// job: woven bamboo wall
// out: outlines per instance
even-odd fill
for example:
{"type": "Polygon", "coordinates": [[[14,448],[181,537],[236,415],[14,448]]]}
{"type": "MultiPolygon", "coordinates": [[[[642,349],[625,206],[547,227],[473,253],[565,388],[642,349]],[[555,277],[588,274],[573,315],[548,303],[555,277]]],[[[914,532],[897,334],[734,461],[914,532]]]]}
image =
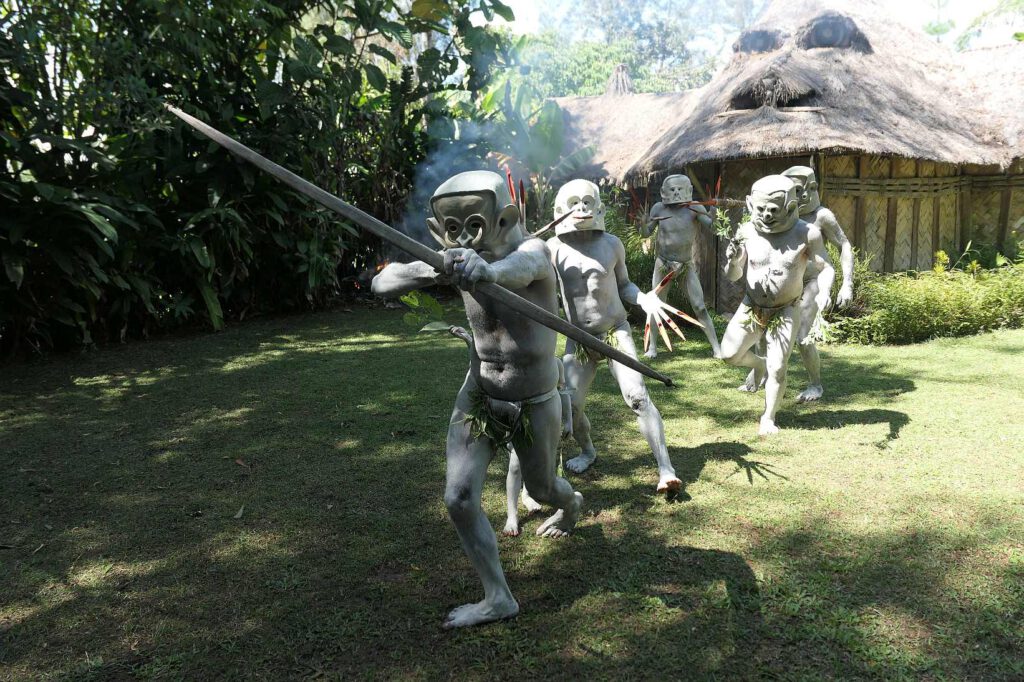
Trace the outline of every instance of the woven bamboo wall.
{"type": "Polygon", "coordinates": [[[825,157],[819,169],[819,185],[822,189],[821,194],[822,204],[832,210],[848,239],[853,239],[853,227],[855,223],[856,207],[856,199],[849,195],[830,195],[827,189],[829,178],[857,178],[857,160],[855,156],[847,155],[825,157]]]}
{"type": "MultiPolygon", "coordinates": [[[[930,268],[933,263],[939,225],[939,198],[918,198],[917,258],[910,268],[922,270],[930,268]]],[[[920,161],[918,165],[918,176],[924,178],[936,177],[936,163],[929,161],[920,161]]]]}
{"type": "Polygon", "coordinates": [[[1018,160],[1009,168],[1004,170],[994,166],[965,166],[964,171],[971,184],[969,209],[967,213],[966,238],[977,244],[993,245],[1007,253],[1014,253],[1017,240],[1021,238],[1021,229],[1024,223],[1024,160],[1018,160]]]}
{"type": "MultiPolygon", "coordinates": [[[[886,229],[888,217],[888,199],[879,195],[869,195],[861,197],[864,204],[863,232],[860,236],[860,249],[863,256],[870,257],[870,266],[873,271],[879,272],[883,271],[884,263],[886,229]]],[[[873,156],[860,158],[860,178],[889,178],[891,171],[891,164],[888,158],[873,156]]]]}

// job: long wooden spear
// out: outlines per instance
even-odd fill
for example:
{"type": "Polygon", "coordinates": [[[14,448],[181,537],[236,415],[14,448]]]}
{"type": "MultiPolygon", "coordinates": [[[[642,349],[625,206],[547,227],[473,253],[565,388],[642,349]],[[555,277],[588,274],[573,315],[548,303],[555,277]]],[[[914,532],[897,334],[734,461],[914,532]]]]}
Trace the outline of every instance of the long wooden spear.
{"type": "MultiPolygon", "coordinates": [[[[426,246],[260,155],[241,143],[165,102],[167,110],[213,141],[301,193],[357,224],[376,236],[394,245],[440,272],[443,268],[443,256],[426,246]]],[[[476,290],[496,301],[604,356],[670,386],[674,385],[672,379],[613,347],[557,316],[535,305],[496,283],[481,282],[476,285],[476,290]]]]}

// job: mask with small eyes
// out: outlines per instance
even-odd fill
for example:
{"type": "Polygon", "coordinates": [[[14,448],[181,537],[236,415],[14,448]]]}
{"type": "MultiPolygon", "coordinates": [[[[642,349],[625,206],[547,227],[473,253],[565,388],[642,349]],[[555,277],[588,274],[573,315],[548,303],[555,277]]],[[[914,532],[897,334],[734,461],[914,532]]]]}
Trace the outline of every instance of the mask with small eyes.
{"type": "Polygon", "coordinates": [[[572,232],[591,231],[605,231],[604,221],[606,209],[601,201],[598,185],[586,180],[578,179],[567,183],[560,188],[555,198],[554,213],[556,218],[570,212],[578,216],[566,219],[554,228],[557,236],[572,232]]]}
{"type": "Polygon", "coordinates": [[[796,184],[801,215],[809,213],[820,207],[820,195],[814,170],[806,166],[795,166],[784,171],[783,175],[789,178],[796,184]]]}
{"type": "Polygon", "coordinates": [[[432,216],[427,219],[428,227],[435,239],[445,248],[468,248],[483,253],[497,253],[517,237],[523,237],[519,226],[520,214],[518,208],[513,204],[505,179],[491,171],[470,171],[453,176],[439,186],[430,200],[432,216]]]}
{"type": "Polygon", "coordinates": [[[792,228],[799,218],[799,205],[796,185],[790,178],[780,175],[769,175],[754,183],[746,202],[748,211],[755,229],[764,234],[776,234],[784,232],[792,228]]]}
{"type": "Polygon", "coordinates": [[[692,184],[688,177],[684,175],[671,175],[666,177],[662,185],[661,192],[661,201],[666,205],[673,205],[691,201],[693,189],[692,184]]]}

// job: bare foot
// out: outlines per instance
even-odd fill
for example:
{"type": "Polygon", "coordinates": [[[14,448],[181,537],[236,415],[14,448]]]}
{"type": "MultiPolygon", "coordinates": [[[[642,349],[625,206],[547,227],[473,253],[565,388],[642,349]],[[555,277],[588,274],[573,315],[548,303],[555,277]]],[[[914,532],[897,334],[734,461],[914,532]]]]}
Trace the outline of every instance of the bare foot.
{"type": "Polygon", "coordinates": [[[669,495],[678,493],[682,486],[682,482],[673,474],[669,475],[662,475],[657,486],[657,493],[664,493],[669,495]]]}
{"type": "Polygon", "coordinates": [[[766,376],[758,377],[756,370],[751,369],[744,383],[737,389],[742,392],[755,393],[764,385],[766,376]]]}
{"type": "Polygon", "coordinates": [[[454,609],[448,613],[442,625],[443,629],[450,629],[475,625],[515,617],[519,611],[519,605],[510,595],[507,599],[491,603],[486,600],[477,603],[465,604],[454,609]]]}
{"type": "Polygon", "coordinates": [[[657,351],[652,348],[652,349],[647,351],[644,353],[644,357],[648,359],[655,359],[657,356],[657,351]]]}
{"type": "Polygon", "coordinates": [[[521,530],[518,518],[508,517],[502,531],[502,535],[511,537],[520,536],[521,530]]]}
{"type": "Polygon", "coordinates": [[[767,436],[775,434],[779,432],[779,429],[773,420],[764,416],[760,421],[759,436],[767,436]]]}
{"type": "Polygon", "coordinates": [[[581,452],[579,455],[565,462],[565,468],[572,473],[581,473],[587,470],[596,459],[596,452],[581,452]]]}
{"type": "Polygon", "coordinates": [[[810,385],[798,395],[796,401],[799,403],[804,403],[819,400],[823,394],[823,387],[820,385],[810,385]]]}
{"type": "Polygon", "coordinates": [[[542,505],[529,495],[524,486],[521,496],[521,501],[527,510],[528,514],[532,514],[538,512],[542,509],[542,505]]]}
{"type": "Polygon", "coordinates": [[[558,511],[550,517],[537,529],[536,534],[542,537],[558,538],[568,535],[577,522],[582,505],[583,497],[580,492],[575,492],[572,500],[566,508],[558,511]]]}

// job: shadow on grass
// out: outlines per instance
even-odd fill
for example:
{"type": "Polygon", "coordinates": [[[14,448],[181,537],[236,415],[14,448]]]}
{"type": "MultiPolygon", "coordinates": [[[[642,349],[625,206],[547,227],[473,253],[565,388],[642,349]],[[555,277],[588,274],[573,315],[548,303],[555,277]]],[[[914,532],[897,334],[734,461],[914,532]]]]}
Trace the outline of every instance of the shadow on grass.
{"type": "Polygon", "coordinates": [[[910,422],[910,418],[906,413],[892,410],[880,409],[854,410],[825,410],[813,411],[786,415],[780,419],[780,427],[785,428],[810,430],[821,429],[839,429],[851,424],[866,425],[886,423],[889,427],[889,432],[885,438],[876,445],[880,447],[885,447],[887,443],[898,438],[902,428],[910,422]]]}
{"type": "MultiPolygon", "coordinates": [[[[284,677],[324,674],[346,677],[554,677],[623,678],[782,675],[800,669],[811,677],[838,676],[852,660],[869,675],[868,652],[899,673],[915,674],[919,659],[899,660],[899,648],[877,646],[863,622],[847,614],[875,606],[908,610],[941,645],[929,664],[941,674],[978,676],[1003,670],[1018,643],[997,626],[1022,610],[1020,593],[1004,594],[1000,612],[938,593],[949,553],[973,548],[946,534],[858,537],[822,517],[803,527],[767,531],[746,555],[680,543],[676,538],[699,530],[709,517],[680,504],[665,521],[647,510],[658,501],[651,490],[604,488],[600,477],[573,481],[587,496],[588,517],[567,541],[501,540],[502,560],[524,613],[515,621],[449,634],[438,629],[446,608],[479,597],[479,582],[462,553],[442,505],[444,425],[465,369],[465,346],[456,340],[410,335],[394,313],[317,316],[260,323],[215,336],[134,346],[81,359],[14,368],[0,390],[0,446],[5,465],[0,501],[0,576],[0,662],[13,678],[284,677]],[[765,589],[751,567],[785,558],[785,569],[765,589]],[[370,328],[393,336],[369,337],[370,328]]],[[[779,475],[738,442],[672,450],[688,485],[711,460],[731,460],[750,482],[779,475]]],[[[504,462],[494,462],[485,505],[498,523],[504,462]]],[[[611,383],[597,388],[620,408],[600,429],[617,430],[633,420],[611,383]]],[[[652,465],[642,444],[636,457],[604,459],[609,474],[652,465]]],[[[862,386],[867,395],[899,389],[899,383],[869,374],[862,386]]],[[[1019,577],[1013,565],[990,578],[1001,589],[1019,577]]]]}

